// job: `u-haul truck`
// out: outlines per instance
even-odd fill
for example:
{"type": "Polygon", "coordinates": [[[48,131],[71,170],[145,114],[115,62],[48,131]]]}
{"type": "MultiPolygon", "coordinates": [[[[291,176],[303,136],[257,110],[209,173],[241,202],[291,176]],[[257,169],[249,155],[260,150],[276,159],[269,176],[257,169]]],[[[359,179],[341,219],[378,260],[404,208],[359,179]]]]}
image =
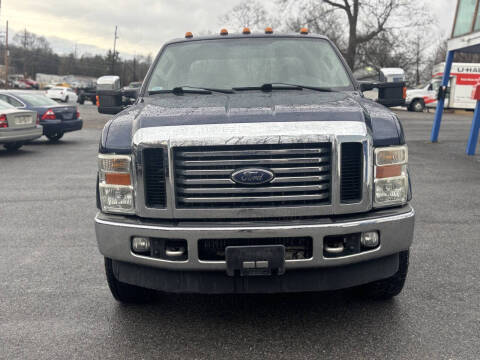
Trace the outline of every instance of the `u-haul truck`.
{"type": "MultiPolygon", "coordinates": [[[[448,87],[447,96],[445,100],[445,108],[456,109],[474,109],[476,101],[471,99],[471,94],[473,90],[473,86],[480,81],[480,63],[453,63],[448,87]]],[[[421,112],[426,107],[432,108],[436,107],[437,100],[436,99],[438,90],[441,85],[445,63],[441,63],[434,66],[432,79],[429,84],[419,89],[407,90],[406,105],[409,111],[414,111],[421,112]]]]}

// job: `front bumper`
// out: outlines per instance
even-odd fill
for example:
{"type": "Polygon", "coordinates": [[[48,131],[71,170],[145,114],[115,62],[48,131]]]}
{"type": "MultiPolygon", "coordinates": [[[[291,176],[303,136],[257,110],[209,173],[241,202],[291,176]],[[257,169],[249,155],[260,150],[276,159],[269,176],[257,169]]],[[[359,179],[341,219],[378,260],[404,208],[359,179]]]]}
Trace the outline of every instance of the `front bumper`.
{"type": "Polygon", "coordinates": [[[413,240],[415,211],[408,205],[401,208],[381,210],[361,215],[320,219],[306,223],[247,225],[215,225],[170,224],[98,213],[95,220],[96,235],[100,252],[106,257],[113,259],[114,274],[119,281],[130,284],[162,291],[182,293],[269,293],[332,290],[356,286],[392,276],[398,270],[399,258],[398,253],[408,250],[413,240]],[[228,239],[249,237],[256,238],[309,236],[313,238],[313,255],[310,259],[300,260],[285,260],[286,273],[280,276],[260,277],[229,277],[226,273],[226,261],[201,261],[198,256],[198,239],[228,239]],[[327,258],[323,256],[323,240],[324,236],[347,234],[375,230],[380,232],[380,246],[373,250],[353,255],[335,258],[327,258]],[[188,240],[188,259],[184,261],[171,261],[136,255],[131,250],[131,240],[132,236],[140,236],[188,240]]]}
{"type": "Polygon", "coordinates": [[[33,128],[19,129],[2,129],[0,132],[0,143],[8,143],[23,142],[27,142],[38,138],[42,136],[43,132],[42,126],[37,125],[37,126],[33,128]]]}
{"type": "Polygon", "coordinates": [[[77,119],[75,120],[68,120],[64,121],[58,120],[52,120],[40,122],[44,129],[43,134],[47,135],[49,134],[53,134],[70,132],[74,131],[81,130],[83,126],[83,119],[77,119]]]}
{"type": "Polygon", "coordinates": [[[203,223],[163,223],[159,221],[148,221],[144,219],[98,213],[95,219],[95,227],[97,240],[100,251],[105,257],[128,263],[143,265],[161,269],[189,271],[226,271],[226,261],[203,261],[198,258],[198,239],[229,239],[242,238],[309,237],[313,238],[313,255],[310,259],[294,260],[286,260],[286,269],[300,269],[341,266],[384,257],[409,249],[413,240],[414,220],[415,212],[409,205],[399,208],[382,210],[354,216],[350,216],[326,218],[299,223],[291,222],[287,224],[258,224],[252,223],[239,225],[233,224],[210,225],[203,223]],[[323,238],[330,235],[338,235],[362,232],[367,231],[380,231],[380,246],[376,249],[348,256],[333,258],[324,258],[323,253],[323,238]],[[169,239],[179,239],[186,240],[188,245],[188,259],[184,261],[171,261],[137,255],[131,251],[131,239],[135,236],[139,236],[169,239]]]}

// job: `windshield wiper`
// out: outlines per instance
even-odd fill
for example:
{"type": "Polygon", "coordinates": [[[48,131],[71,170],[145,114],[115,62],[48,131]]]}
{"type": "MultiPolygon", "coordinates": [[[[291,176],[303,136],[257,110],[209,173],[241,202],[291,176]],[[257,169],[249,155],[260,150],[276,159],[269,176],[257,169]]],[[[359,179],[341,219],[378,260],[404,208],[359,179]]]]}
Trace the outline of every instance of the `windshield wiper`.
{"type": "Polygon", "coordinates": [[[278,82],[273,83],[267,83],[260,86],[246,87],[237,87],[232,89],[237,91],[260,90],[266,92],[270,92],[274,90],[292,90],[292,88],[298,90],[308,89],[311,90],[323,92],[334,92],[336,91],[330,88],[318,87],[302,85],[286,83],[278,82]]]}
{"type": "Polygon", "coordinates": [[[166,93],[172,93],[176,95],[182,95],[186,93],[203,94],[210,94],[214,92],[226,94],[231,94],[235,92],[230,89],[219,89],[213,88],[197,87],[185,85],[185,86],[174,87],[173,89],[169,90],[157,90],[149,91],[149,95],[161,94],[166,93]]]}

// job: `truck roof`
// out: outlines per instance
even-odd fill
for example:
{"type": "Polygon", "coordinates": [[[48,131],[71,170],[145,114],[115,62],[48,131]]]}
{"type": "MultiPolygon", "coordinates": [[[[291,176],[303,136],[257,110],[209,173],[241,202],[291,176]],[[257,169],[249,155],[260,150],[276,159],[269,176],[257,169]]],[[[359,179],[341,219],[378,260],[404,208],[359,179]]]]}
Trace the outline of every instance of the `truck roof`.
{"type": "Polygon", "coordinates": [[[219,34],[215,35],[197,36],[193,35],[193,37],[189,38],[179,38],[173,39],[165,43],[165,45],[172,44],[172,43],[189,42],[204,40],[223,40],[228,39],[261,38],[297,38],[301,39],[308,38],[328,40],[326,36],[315,34],[286,33],[271,34],[259,33],[244,34],[242,33],[230,33],[227,35],[221,35],[219,34]]]}

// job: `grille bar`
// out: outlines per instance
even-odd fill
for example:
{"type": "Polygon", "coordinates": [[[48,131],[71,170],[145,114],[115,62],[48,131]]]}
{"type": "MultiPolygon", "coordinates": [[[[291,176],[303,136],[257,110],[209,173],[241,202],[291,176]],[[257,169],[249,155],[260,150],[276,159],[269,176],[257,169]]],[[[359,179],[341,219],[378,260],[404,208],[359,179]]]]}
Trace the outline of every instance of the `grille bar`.
{"type": "Polygon", "coordinates": [[[221,146],[178,148],[174,149],[175,183],[176,204],[178,208],[218,208],[292,206],[313,205],[330,205],[331,193],[331,143],[320,143],[318,144],[284,144],[260,145],[221,146]],[[232,173],[241,169],[247,169],[252,167],[268,169],[275,174],[275,179],[267,184],[249,186],[235,183],[231,178],[232,173]]]}
{"type": "Polygon", "coordinates": [[[249,156],[263,156],[288,155],[303,155],[312,154],[316,155],[329,152],[329,149],[315,148],[311,149],[281,149],[263,150],[259,150],[221,151],[178,151],[178,157],[188,158],[195,157],[227,157],[238,156],[242,157],[249,156]]]}
{"type": "Polygon", "coordinates": [[[201,194],[205,195],[212,194],[249,194],[253,192],[258,193],[276,193],[297,192],[314,191],[325,190],[329,188],[329,184],[321,184],[317,185],[293,186],[265,187],[259,187],[251,188],[247,187],[213,188],[180,188],[183,194],[201,194]]]}
{"type": "MultiPolygon", "coordinates": [[[[234,167],[226,169],[203,169],[199,170],[183,169],[177,172],[181,174],[181,175],[188,176],[196,175],[201,176],[213,176],[217,175],[222,176],[230,176],[233,171],[234,173],[235,169],[234,167]]],[[[274,168],[275,174],[287,174],[310,173],[320,173],[330,171],[330,166],[320,166],[316,167],[300,167],[278,168],[274,168]]]]}
{"type": "Polygon", "coordinates": [[[183,166],[201,167],[218,166],[224,166],[239,165],[243,166],[248,165],[256,165],[260,163],[266,165],[272,165],[295,164],[317,164],[324,163],[330,159],[327,157],[320,157],[316,158],[278,158],[270,159],[266,158],[252,159],[240,159],[218,160],[193,160],[195,161],[187,160],[177,160],[176,164],[183,166]]]}
{"type": "MultiPolygon", "coordinates": [[[[278,177],[272,180],[271,184],[298,183],[302,183],[313,182],[311,183],[326,181],[329,179],[329,175],[323,175],[321,176],[308,176],[300,177],[302,176],[294,177],[287,176],[285,177],[278,177]]],[[[193,185],[235,185],[234,181],[228,178],[205,178],[201,179],[181,179],[177,182],[180,184],[193,185]]]]}
{"type": "Polygon", "coordinates": [[[187,203],[220,203],[243,202],[248,202],[252,203],[259,202],[282,202],[293,201],[316,200],[322,200],[328,198],[330,194],[320,194],[318,195],[292,195],[288,196],[284,195],[278,196],[261,196],[253,197],[255,196],[245,197],[217,197],[199,198],[183,197],[183,201],[187,203]]]}

